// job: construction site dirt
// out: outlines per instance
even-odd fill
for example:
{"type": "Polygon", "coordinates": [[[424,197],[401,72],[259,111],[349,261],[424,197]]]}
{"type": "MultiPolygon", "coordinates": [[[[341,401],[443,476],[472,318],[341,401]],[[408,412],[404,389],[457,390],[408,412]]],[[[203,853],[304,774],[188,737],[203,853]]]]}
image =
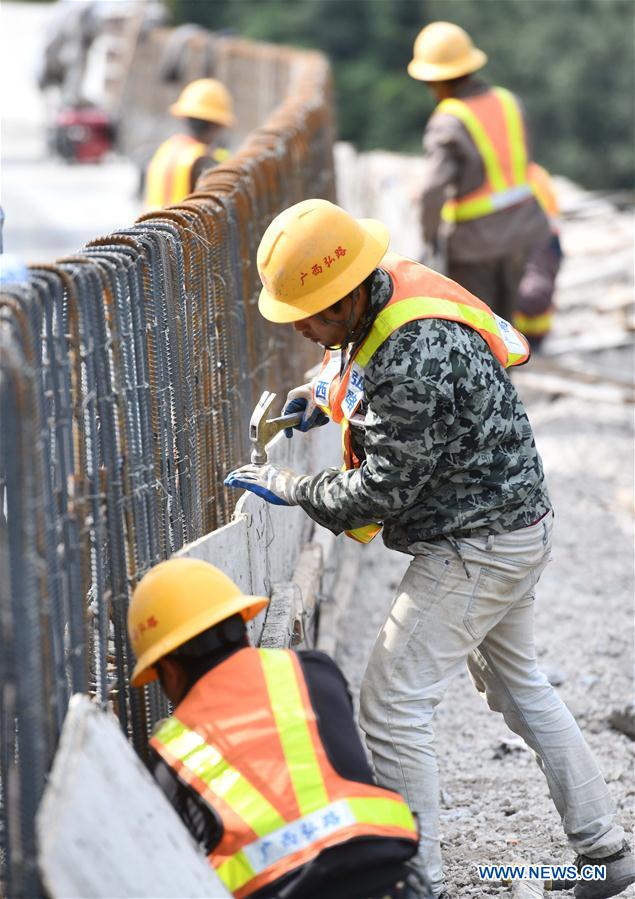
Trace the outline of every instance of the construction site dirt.
{"type": "MultiPolygon", "coordinates": [[[[513,375],[526,404],[544,464],[556,518],[553,557],[538,585],[535,604],[538,663],[572,711],[599,762],[624,824],[631,820],[635,792],[632,696],[633,536],[633,434],[632,375],[632,287],[631,282],[632,218],[560,181],[559,190],[564,208],[569,210],[562,229],[566,262],[561,274],[554,331],[541,356],[513,375]]],[[[452,684],[437,712],[436,740],[441,782],[442,840],[450,896],[460,897],[501,895],[501,884],[478,881],[477,864],[572,864],[573,856],[531,750],[508,730],[500,715],[489,710],[464,671],[452,684]]],[[[370,547],[348,546],[351,577],[341,583],[337,597],[342,607],[332,636],[337,660],[347,673],[356,699],[370,650],[410,557],[388,551],[377,540],[370,547]]],[[[633,887],[622,895],[635,896],[633,887]]]]}

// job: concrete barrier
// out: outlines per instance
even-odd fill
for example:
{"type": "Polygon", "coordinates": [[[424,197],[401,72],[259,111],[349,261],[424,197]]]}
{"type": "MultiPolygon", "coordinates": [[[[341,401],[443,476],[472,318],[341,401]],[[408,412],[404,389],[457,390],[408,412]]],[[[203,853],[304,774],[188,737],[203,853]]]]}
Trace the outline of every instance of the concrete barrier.
{"type": "Polygon", "coordinates": [[[125,739],[114,716],[102,711],[84,695],[77,694],[71,699],[55,760],[37,816],[38,865],[43,885],[50,899],[111,899],[116,896],[131,899],[178,899],[182,897],[217,899],[231,896],[194,842],[171,806],[125,739]]]}
{"type": "MultiPolygon", "coordinates": [[[[206,560],[218,566],[246,592],[272,597],[270,606],[251,623],[251,638],[269,646],[305,646],[314,644],[318,597],[327,596],[338,569],[343,537],[338,540],[328,531],[316,524],[298,507],[290,508],[272,505],[247,491],[238,503],[233,522],[184,547],[178,554],[206,560]]],[[[278,435],[269,447],[269,459],[299,473],[312,474],[328,467],[339,468],[341,464],[339,428],[332,423],[304,434],[296,433],[290,441],[282,434],[278,435]]]]}

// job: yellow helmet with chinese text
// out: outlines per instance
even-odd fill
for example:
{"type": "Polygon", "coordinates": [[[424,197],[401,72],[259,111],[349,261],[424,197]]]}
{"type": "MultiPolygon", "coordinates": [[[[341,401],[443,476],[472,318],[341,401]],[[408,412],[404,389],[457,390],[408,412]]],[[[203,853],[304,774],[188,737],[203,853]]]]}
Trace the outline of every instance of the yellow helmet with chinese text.
{"type": "Polygon", "coordinates": [[[173,116],[192,118],[231,127],[235,121],[232,98],[229,92],[222,83],[214,79],[198,79],[188,84],[182,91],[177,101],[169,107],[173,116]]]}
{"type": "Polygon", "coordinates": [[[298,321],[325,310],[356,288],[377,266],[386,252],[390,239],[388,229],[381,222],[371,219],[356,219],[337,205],[322,199],[308,199],[294,205],[282,212],[272,221],[262,237],[257,254],[258,271],[263,285],[259,300],[260,313],[269,321],[282,323],[298,321]]]}
{"type": "Polygon", "coordinates": [[[430,82],[451,80],[475,72],[487,63],[487,54],[474,46],[470,36],[459,26],[450,22],[438,21],[430,24],[421,30],[414,43],[413,59],[408,65],[408,72],[413,79],[430,82]]]}
{"type": "Polygon", "coordinates": [[[255,617],[268,603],[267,597],[244,595],[236,584],[219,569],[207,562],[191,558],[174,558],[155,565],[141,580],[134,591],[128,612],[128,631],[137,662],[131,678],[132,685],[138,687],[156,679],[155,662],[213,626],[238,613],[247,621],[255,617]]]}

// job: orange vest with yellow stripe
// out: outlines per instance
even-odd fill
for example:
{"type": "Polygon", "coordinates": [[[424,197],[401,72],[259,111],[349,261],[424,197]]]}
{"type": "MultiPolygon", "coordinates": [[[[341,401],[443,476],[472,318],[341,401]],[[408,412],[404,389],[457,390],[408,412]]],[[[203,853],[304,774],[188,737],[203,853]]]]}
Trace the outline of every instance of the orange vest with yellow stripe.
{"type": "MultiPolygon", "coordinates": [[[[548,218],[552,236],[560,234],[559,215],[559,204],[552,180],[547,170],[534,162],[530,162],[528,169],[528,175],[535,197],[548,218]]],[[[554,315],[554,306],[550,300],[548,308],[535,314],[523,311],[524,301],[521,282],[521,293],[519,307],[513,313],[513,325],[530,338],[543,338],[551,331],[554,315]]]]}
{"type": "Polygon", "coordinates": [[[218,147],[212,152],[207,145],[188,135],[178,134],[167,139],[156,151],[148,167],[146,178],[146,204],[148,208],[159,208],[178,203],[192,192],[191,179],[192,167],[199,158],[211,155],[219,164],[229,157],[228,151],[218,147]]]}
{"type": "Polygon", "coordinates": [[[559,205],[552,180],[547,170],[543,167],[532,161],[528,167],[528,178],[535,196],[543,210],[549,219],[553,232],[557,233],[559,229],[558,225],[559,205]]]}
{"type": "Polygon", "coordinates": [[[474,143],[483,163],[485,177],[481,186],[475,190],[447,201],[442,208],[442,218],[449,222],[462,222],[482,217],[525,201],[532,196],[532,190],[528,177],[528,152],[523,117],[517,101],[512,93],[498,86],[488,91],[466,99],[450,98],[441,100],[434,112],[455,116],[462,123],[474,143]]]}
{"type": "MultiPolygon", "coordinates": [[[[456,321],[477,331],[486,343],[492,353],[505,368],[525,363],[530,355],[529,345],[525,337],[509,323],[494,313],[489,306],[452,280],[421,264],[389,252],[379,266],[390,275],[393,286],[392,297],[376,316],[369,333],[342,370],[342,350],[325,350],[321,368],[312,383],[313,399],[322,411],[342,426],[344,469],[358,468],[360,464],[352,449],[350,426],[363,426],[365,420],[358,411],[364,399],[364,370],[374,353],[393,332],[408,322],[428,318],[456,321]]],[[[363,543],[369,542],[381,531],[381,524],[370,523],[345,534],[363,543]]]]}
{"type": "Polygon", "coordinates": [[[392,791],[345,779],[333,769],[321,739],[301,665],[295,653],[285,650],[244,648],[211,670],[191,689],[172,717],[161,725],[150,743],[183,782],[198,793],[222,818],[224,836],[208,858],[217,874],[235,898],[247,897],[315,858],[321,850],[361,837],[383,837],[410,841],[416,847],[418,839],[416,824],[402,797],[392,791]]]}

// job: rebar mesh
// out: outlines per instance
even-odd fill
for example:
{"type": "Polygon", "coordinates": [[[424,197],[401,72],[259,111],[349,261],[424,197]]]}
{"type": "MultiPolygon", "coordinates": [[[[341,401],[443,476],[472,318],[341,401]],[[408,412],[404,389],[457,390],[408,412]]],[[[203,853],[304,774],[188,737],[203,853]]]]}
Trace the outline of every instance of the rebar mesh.
{"type": "MultiPolygon", "coordinates": [[[[309,196],[332,198],[334,188],[329,64],[318,54],[236,42],[235,52],[223,55],[229,87],[254,77],[254,63],[266,89],[278,93],[278,105],[262,127],[250,133],[233,160],[207,173],[201,190],[176,207],[144,215],[136,224],[92,242],[72,257],[32,269],[28,282],[0,295],[0,799],[1,894],[19,898],[38,896],[34,819],[71,693],[83,690],[114,709],[126,734],[141,753],[153,724],[168,711],[157,686],[133,692],[128,685],[133,663],[125,625],[130,592],[147,569],[192,540],[230,521],[236,496],[222,485],[224,474],[248,458],[248,417],[263,387],[284,392],[315,360],[288,329],[268,325],[257,312],[256,247],[269,221],[286,206],[309,196]]],[[[261,102],[274,108],[270,94],[261,102]]]]}

